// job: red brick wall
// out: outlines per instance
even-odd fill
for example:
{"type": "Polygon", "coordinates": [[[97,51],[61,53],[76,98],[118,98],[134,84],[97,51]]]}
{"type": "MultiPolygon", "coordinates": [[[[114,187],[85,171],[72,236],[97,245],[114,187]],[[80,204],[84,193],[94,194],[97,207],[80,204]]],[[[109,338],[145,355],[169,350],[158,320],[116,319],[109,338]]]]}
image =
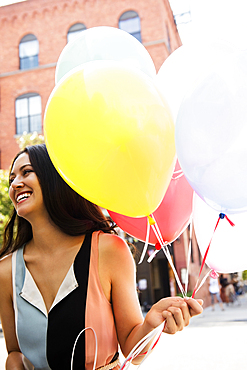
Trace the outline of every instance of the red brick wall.
{"type": "Polygon", "coordinates": [[[0,7],[0,141],[1,159],[0,168],[8,168],[13,157],[18,150],[15,135],[15,100],[19,95],[30,92],[35,92],[40,94],[42,102],[42,118],[47,100],[54,86],[55,65],[60,54],[67,42],[67,33],[70,26],[78,22],[84,23],[87,28],[98,26],[109,26],[118,27],[118,20],[121,14],[128,10],[134,10],[140,15],[142,42],[149,52],[158,70],[169,54],[167,46],[169,33],[171,51],[182,45],[177,32],[168,0],[114,0],[114,6],[112,0],[28,0],[21,3],[0,7]],[[28,71],[19,71],[19,45],[21,38],[29,33],[33,33],[39,41],[39,67],[28,71]]]}

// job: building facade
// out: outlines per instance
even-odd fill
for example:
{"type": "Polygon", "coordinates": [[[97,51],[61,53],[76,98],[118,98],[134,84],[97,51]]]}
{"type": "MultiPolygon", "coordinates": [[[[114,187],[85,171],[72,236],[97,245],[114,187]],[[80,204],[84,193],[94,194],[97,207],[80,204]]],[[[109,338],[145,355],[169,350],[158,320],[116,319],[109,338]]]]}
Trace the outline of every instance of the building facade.
{"type": "Polygon", "coordinates": [[[168,0],[115,0],[114,3],[110,0],[28,0],[19,3],[0,7],[0,154],[0,168],[7,169],[13,156],[18,149],[16,138],[24,132],[42,132],[42,121],[48,98],[55,84],[55,69],[59,55],[69,40],[85,29],[97,26],[110,26],[126,30],[142,42],[147,49],[153,60],[157,70],[171,52],[182,44],[179,37],[168,0]]]}

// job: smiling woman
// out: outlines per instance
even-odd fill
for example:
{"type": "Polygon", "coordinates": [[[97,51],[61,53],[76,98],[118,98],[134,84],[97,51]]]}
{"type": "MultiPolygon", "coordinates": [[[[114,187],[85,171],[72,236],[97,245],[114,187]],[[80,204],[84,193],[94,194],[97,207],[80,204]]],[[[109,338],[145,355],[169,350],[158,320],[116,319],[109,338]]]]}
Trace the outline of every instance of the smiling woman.
{"type": "Polygon", "coordinates": [[[43,212],[47,213],[43,203],[43,198],[41,189],[38,178],[31,165],[28,153],[24,152],[14,160],[11,172],[9,178],[9,182],[10,186],[9,191],[10,198],[14,205],[18,216],[23,217],[30,222],[31,222],[30,216],[35,214],[35,217],[37,217],[37,212],[43,212]],[[36,210],[36,213],[33,212],[36,210]]]}
{"type": "MultiPolygon", "coordinates": [[[[143,319],[136,292],[135,269],[134,260],[126,243],[115,234],[115,226],[111,220],[106,218],[99,207],[82,197],[68,186],[55,169],[48,155],[45,144],[40,144],[26,148],[16,156],[11,167],[9,193],[15,208],[12,216],[5,229],[4,242],[0,257],[4,257],[0,262],[0,315],[8,353],[6,365],[7,370],[41,369],[45,370],[78,369],[94,370],[94,337],[89,330],[79,338],[74,353],[73,347],[79,333],[86,328],[93,328],[97,336],[98,350],[96,368],[103,370],[120,369],[118,353],[118,343],[126,357],[134,346],[153,329],[164,323],[164,333],[173,334],[187,326],[191,317],[202,312],[201,302],[193,299],[185,300],[179,297],[165,298],[155,304],[143,319]],[[73,366],[70,365],[73,352],[73,366]]],[[[145,357],[141,355],[133,361],[138,363],[145,357]]]]}

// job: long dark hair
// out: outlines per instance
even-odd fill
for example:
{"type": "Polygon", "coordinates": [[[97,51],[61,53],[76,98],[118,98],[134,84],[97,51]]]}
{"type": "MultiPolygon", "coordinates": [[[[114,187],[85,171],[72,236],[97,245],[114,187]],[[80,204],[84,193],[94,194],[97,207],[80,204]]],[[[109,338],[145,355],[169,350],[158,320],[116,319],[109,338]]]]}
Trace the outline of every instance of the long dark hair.
{"type": "MultiPolygon", "coordinates": [[[[23,153],[27,153],[34,171],[38,178],[42,191],[44,203],[50,217],[54,224],[58,226],[63,232],[69,235],[74,236],[80,235],[98,230],[108,233],[115,232],[116,224],[109,218],[104,215],[100,207],[87,200],[74,191],[62,178],[58,173],[49,157],[45,144],[40,144],[27,147],[16,155],[11,166],[10,173],[16,159],[23,153]]],[[[18,216],[15,208],[8,222],[5,227],[3,246],[0,252],[0,257],[16,250],[33,237],[31,223],[23,218],[18,216]]]]}

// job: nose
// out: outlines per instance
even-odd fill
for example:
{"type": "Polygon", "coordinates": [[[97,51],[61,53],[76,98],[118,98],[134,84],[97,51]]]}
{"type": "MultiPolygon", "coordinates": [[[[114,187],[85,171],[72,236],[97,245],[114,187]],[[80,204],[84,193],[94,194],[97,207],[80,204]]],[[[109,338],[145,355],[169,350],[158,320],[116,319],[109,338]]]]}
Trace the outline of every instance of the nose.
{"type": "Polygon", "coordinates": [[[22,188],[24,186],[23,182],[19,177],[18,175],[11,183],[11,187],[15,189],[22,188]]]}

